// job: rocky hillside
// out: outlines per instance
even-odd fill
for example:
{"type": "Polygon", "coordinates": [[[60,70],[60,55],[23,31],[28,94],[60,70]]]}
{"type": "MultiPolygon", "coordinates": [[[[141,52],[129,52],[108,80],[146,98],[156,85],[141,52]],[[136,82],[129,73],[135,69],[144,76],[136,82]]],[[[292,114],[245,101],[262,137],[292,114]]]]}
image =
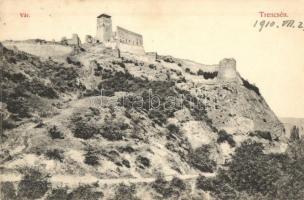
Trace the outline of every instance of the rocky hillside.
{"type": "Polygon", "coordinates": [[[2,193],[18,199],[20,195],[29,199],[86,199],[83,195],[90,194],[90,199],[120,199],[117,195],[129,192],[128,195],[136,194],[138,198],[151,199],[165,198],[168,192],[165,188],[171,188],[168,198],[178,194],[180,199],[201,194],[185,185],[184,181],[191,185],[195,184],[195,180],[199,175],[215,176],[219,169],[225,167],[238,147],[248,139],[261,143],[265,153],[284,152],[287,145],[283,125],[271,110],[257,88],[239,75],[232,81],[219,80],[216,73],[208,72],[208,66],[187,60],[179,59],[168,56],[159,56],[155,59],[149,55],[141,56],[124,53],[119,57],[115,51],[96,44],[86,44],[79,48],[75,48],[65,59],[48,56],[43,58],[20,51],[16,48],[7,48],[0,45],[1,65],[1,116],[2,120],[1,145],[1,167],[2,193]],[[136,192],[132,192],[132,187],[137,187],[136,192]],[[188,192],[180,194],[184,190],[188,192]]]}

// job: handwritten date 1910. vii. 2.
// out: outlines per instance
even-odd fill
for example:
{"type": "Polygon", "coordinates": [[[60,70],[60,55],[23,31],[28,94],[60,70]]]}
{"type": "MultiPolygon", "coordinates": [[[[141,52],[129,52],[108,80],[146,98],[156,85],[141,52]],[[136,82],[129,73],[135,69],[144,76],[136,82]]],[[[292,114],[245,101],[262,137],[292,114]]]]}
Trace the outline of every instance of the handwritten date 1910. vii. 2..
{"type": "Polygon", "coordinates": [[[304,21],[290,20],[275,21],[267,20],[256,20],[254,23],[253,27],[258,29],[259,33],[260,32],[265,29],[282,28],[287,28],[300,30],[304,31],[304,21]]]}

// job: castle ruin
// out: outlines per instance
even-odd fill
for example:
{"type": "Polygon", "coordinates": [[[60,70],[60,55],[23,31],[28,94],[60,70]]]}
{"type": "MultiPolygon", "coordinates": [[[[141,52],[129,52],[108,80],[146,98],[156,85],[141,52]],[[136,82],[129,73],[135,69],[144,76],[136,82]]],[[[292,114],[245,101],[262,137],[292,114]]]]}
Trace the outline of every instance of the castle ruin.
{"type": "Polygon", "coordinates": [[[145,53],[143,45],[143,39],[142,35],[131,31],[126,29],[119,26],[117,26],[116,31],[113,31],[112,26],[112,21],[111,16],[110,16],[106,14],[102,14],[97,17],[97,28],[95,40],[98,43],[103,43],[105,46],[110,47],[114,49],[117,49],[122,52],[127,52],[139,54],[143,54],[145,53]]]}

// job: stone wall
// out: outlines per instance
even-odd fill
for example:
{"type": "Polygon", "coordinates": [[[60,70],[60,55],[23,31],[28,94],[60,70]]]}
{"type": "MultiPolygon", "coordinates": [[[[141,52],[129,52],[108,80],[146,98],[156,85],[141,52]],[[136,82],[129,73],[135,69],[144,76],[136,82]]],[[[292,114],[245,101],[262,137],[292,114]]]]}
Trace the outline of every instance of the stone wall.
{"type": "Polygon", "coordinates": [[[145,53],[143,46],[137,46],[121,43],[118,44],[118,49],[122,52],[127,52],[139,55],[144,55],[145,53]]]}
{"type": "Polygon", "coordinates": [[[136,46],[143,46],[143,39],[142,35],[138,34],[128,30],[121,27],[117,26],[116,35],[116,39],[119,43],[124,44],[136,46]]]}
{"type": "Polygon", "coordinates": [[[70,45],[80,46],[81,44],[80,38],[79,38],[77,34],[73,34],[71,39],[67,39],[67,44],[70,45]]]}
{"type": "Polygon", "coordinates": [[[9,49],[13,49],[17,48],[18,50],[23,51],[30,54],[45,58],[52,57],[58,57],[63,58],[69,55],[73,50],[72,46],[67,46],[59,44],[46,43],[46,44],[28,42],[24,42],[6,41],[8,42],[3,42],[3,45],[9,49]]]}

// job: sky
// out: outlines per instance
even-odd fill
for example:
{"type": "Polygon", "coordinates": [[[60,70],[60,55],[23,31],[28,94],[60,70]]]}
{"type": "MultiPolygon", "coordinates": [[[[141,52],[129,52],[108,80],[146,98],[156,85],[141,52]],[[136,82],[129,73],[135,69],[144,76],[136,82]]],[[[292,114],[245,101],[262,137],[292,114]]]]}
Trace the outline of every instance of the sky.
{"type": "Polygon", "coordinates": [[[261,32],[253,26],[256,20],[274,21],[280,25],[284,19],[295,20],[296,25],[302,21],[304,27],[304,0],[285,1],[279,0],[257,1],[230,1],[223,0],[215,1],[185,0],[85,0],[25,0],[21,1],[13,0],[0,0],[0,40],[12,39],[19,40],[34,38],[39,38],[49,40],[59,40],[64,36],[71,37],[72,33],[77,33],[83,41],[85,34],[96,35],[96,17],[103,12],[112,15],[113,27],[118,25],[143,35],[145,51],[154,51],[164,55],[171,55],[175,57],[189,59],[206,64],[215,64],[224,58],[235,58],[237,62],[237,69],[244,78],[257,85],[269,105],[276,114],[281,117],[299,117],[304,118],[304,64],[303,60],[304,54],[304,28],[264,28],[261,32]],[[283,12],[287,14],[288,18],[261,18],[259,12],[283,12]],[[20,13],[28,13],[30,17],[26,18],[20,17],[20,13]]]}

